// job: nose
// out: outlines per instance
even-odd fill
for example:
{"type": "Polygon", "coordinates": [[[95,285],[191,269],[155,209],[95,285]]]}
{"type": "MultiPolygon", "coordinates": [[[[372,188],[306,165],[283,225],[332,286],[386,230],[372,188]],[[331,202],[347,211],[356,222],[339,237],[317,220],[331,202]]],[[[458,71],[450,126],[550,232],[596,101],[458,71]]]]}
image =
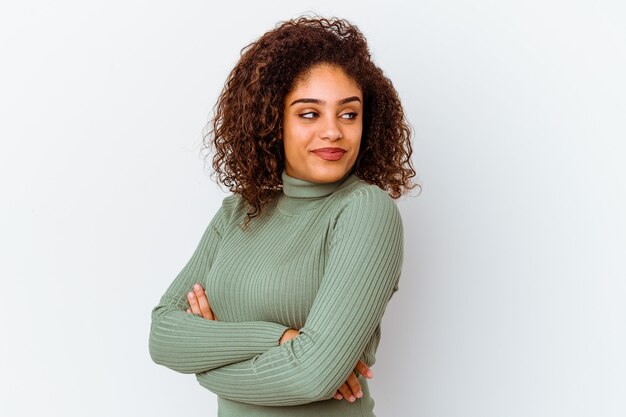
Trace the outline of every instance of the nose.
{"type": "Polygon", "coordinates": [[[339,124],[334,115],[328,115],[324,120],[320,127],[321,128],[320,133],[320,137],[323,139],[327,139],[331,141],[334,141],[342,138],[342,133],[339,124]]]}

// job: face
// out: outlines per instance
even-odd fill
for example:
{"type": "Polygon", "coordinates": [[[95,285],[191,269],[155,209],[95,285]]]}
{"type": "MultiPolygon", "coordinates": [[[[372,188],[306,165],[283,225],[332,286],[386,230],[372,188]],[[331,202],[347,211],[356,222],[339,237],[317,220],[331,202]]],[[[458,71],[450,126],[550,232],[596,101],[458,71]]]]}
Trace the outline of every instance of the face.
{"type": "Polygon", "coordinates": [[[361,90],[353,79],[349,78],[341,68],[324,64],[312,68],[305,78],[297,82],[285,99],[284,108],[283,135],[286,171],[289,176],[317,183],[326,183],[338,181],[348,173],[355,163],[359,150],[361,140],[363,99],[361,90]]]}

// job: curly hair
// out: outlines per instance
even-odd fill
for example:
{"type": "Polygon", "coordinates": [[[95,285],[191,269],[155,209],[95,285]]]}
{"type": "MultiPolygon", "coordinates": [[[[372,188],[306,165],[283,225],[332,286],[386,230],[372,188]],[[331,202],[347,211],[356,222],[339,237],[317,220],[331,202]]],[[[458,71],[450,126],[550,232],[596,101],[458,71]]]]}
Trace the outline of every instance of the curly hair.
{"type": "Polygon", "coordinates": [[[263,206],[282,189],[281,174],[286,162],[282,145],[284,100],[300,79],[305,78],[311,69],[320,64],[330,64],[340,68],[357,83],[363,94],[363,129],[359,153],[351,172],[366,182],[377,185],[395,199],[416,186],[409,180],[416,175],[411,162],[411,128],[406,120],[398,94],[391,82],[372,61],[366,39],[356,26],[343,19],[302,16],[296,19],[281,22],[273,29],[242,49],[240,59],[229,75],[215,106],[211,130],[203,136],[206,149],[215,149],[212,166],[220,181],[232,192],[240,194],[250,206],[245,223],[260,214],[263,206]]]}

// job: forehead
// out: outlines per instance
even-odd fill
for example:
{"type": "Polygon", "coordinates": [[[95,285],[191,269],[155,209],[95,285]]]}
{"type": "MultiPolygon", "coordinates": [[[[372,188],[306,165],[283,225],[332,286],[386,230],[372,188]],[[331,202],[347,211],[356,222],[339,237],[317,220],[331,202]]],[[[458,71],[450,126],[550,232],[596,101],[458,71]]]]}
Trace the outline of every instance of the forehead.
{"type": "Polygon", "coordinates": [[[349,96],[356,96],[361,97],[361,92],[360,88],[355,80],[347,75],[344,70],[337,66],[322,64],[309,69],[306,73],[296,79],[294,86],[287,97],[304,96],[312,98],[336,98],[340,99],[349,96]]]}

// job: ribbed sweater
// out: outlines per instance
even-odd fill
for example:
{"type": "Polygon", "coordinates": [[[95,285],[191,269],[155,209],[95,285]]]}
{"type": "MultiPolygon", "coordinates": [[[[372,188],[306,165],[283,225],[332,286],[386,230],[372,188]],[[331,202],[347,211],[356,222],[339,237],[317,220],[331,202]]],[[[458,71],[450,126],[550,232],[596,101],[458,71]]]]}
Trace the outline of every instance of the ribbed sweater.
{"type": "Polygon", "coordinates": [[[195,251],[153,310],[149,341],[150,355],[155,362],[182,373],[195,373],[199,384],[218,395],[219,417],[254,416],[373,416],[374,403],[364,377],[359,376],[364,396],[353,403],[332,398],[360,359],[372,367],[381,334],[380,323],[389,300],[398,287],[403,257],[403,230],[400,214],[392,199],[381,189],[349,174],[335,183],[315,183],[291,177],[282,171],[283,188],[245,228],[241,227],[249,207],[239,194],[228,195],[204,232],[195,251]],[[209,320],[187,313],[188,304],[186,296],[196,282],[202,283],[217,320],[209,320]],[[282,345],[278,341],[288,328],[300,329],[300,334],[282,345]]]}

